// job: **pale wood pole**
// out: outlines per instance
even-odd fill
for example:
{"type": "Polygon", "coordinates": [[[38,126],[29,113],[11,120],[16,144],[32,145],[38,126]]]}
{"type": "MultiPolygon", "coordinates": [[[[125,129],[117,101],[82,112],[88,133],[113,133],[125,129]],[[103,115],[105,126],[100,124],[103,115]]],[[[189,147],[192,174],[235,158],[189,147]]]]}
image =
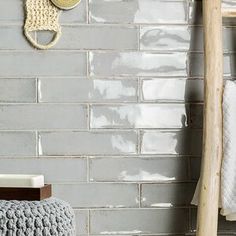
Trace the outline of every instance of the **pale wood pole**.
{"type": "Polygon", "coordinates": [[[203,14],[204,36],[204,92],[204,116],[203,139],[203,153],[201,171],[200,193],[198,210],[197,225],[197,236],[217,236],[218,216],[218,209],[220,185],[220,174],[222,155],[222,104],[223,82],[223,64],[222,33],[222,21],[221,0],[203,0],[203,14]]]}

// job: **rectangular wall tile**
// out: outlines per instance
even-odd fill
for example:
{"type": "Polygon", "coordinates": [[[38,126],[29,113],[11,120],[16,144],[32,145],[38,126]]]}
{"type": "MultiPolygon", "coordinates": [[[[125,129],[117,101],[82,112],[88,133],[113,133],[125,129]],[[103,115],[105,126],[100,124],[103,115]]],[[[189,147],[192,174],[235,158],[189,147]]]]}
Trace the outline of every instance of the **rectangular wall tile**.
{"type": "MultiPolygon", "coordinates": [[[[22,26],[18,25],[17,26],[9,25],[1,25],[0,28],[1,41],[0,42],[0,50],[4,50],[22,49],[33,50],[33,48],[29,43],[23,33],[22,26]]],[[[0,2],[0,6],[1,8],[1,4],[0,2]]],[[[22,1],[17,1],[20,2],[22,1]]]]}
{"type": "Polygon", "coordinates": [[[196,158],[198,157],[194,158],[194,157],[190,159],[190,167],[191,179],[196,181],[197,180],[199,179],[200,175],[201,159],[202,158],[196,158]]]}
{"type": "Polygon", "coordinates": [[[31,103],[36,102],[36,83],[35,79],[25,79],[21,78],[19,79],[0,79],[0,101],[1,103],[8,102],[24,102],[31,103]]]}
{"type": "Polygon", "coordinates": [[[188,159],[183,157],[179,158],[174,157],[152,158],[145,158],[141,159],[136,157],[132,158],[124,157],[126,158],[95,158],[90,159],[90,181],[96,181],[100,182],[107,181],[137,181],[144,182],[142,181],[159,182],[185,181],[188,179],[188,159]]]}
{"type": "Polygon", "coordinates": [[[138,186],[134,184],[105,184],[107,183],[99,184],[94,184],[89,183],[85,184],[71,184],[65,185],[61,184],[57,184],[53,186],[53,196],[57,197],[67,201],[74,207],[80,208],[84,208],[91,207],[89,208],[106,207],[110,208],[117,207],[138,207],[138,186]]]}
{"type": "Polygon", "coordinates": [[[34,132],[0,132],[0,156],[15,156],[19,157],[26,156],[35,156],[36,154],[36,136],[34,132]]]}
{"type": "Polygon", "coordinates": [[[182,233],[187,232],[188,209],[168,209],[138,210],[107,210],[99,211],[101,210],[91,211],[91,216],[90,220],[91,224],[91,234],[130,234],[134,235],[139,233],[144,234],[155,234],[182,233]]]}
{"type": "Polygon", "coordinates": [[[47,183],[63,182],[71,182],[86,181],[87,177],[86,164],[86,159],[76,158],[71,158],[67,157],[65,158],[36,158],[32,159],[26,158],[17,159],[17,158],[13,159],[7,158],[9,159],[0,159],[0,172],[3,174],[26,174],[24,173],[31,174],[43,174],[47,183]]]}
{"type": "Polygon", "coordinates": [[[80,2],[75,8],[71,9],[70,10],[69,12],[65,11],[62,11],[60,15],[60,22],[63,24],[69,24],[82,23],[86,23],[87,21],[87,8],[86,10],[87,1],[85,0],[81,0],[80,2]]]}
{"type": "Polygon", "coordinates": [[[201,24],[203,24],[202,9],[203,11],[202,6],[202,1],[190,1],[189,4],[189,14],[188,18],[189,24],[203,25],[201,24]]]}
{"type": "Polygon", "coordinates": [[[137,81],[133,79],[117,80],[119,79],[89,79],[85,78],[81,79],[77,78],[44,78],[39,80],[39,102],[96,102],[94,103],[103,102],[132,102],[137,101],[137,81]]]}
{"type": "Polygon", "coordinates": [[[37,104],[33,105],[0,105],[0,129],[6,130],[8,129],[12,130],[16,130],[47,129],[79,129],[87,127],[87,123],[86,119],[87,111],[85,106],[79,105],[56,105],[37,104]]]}
{"type": "Polygon", "coordinates": [[[203,101],[203,91],[204,93],[203,84],[203,80],[184,79],[174,79],[154,78],[152,79],[143,79],[142,82],[142,100],[145,101],[162,101],[181,102],[185,101],[190,102],[196,102],[203,101]]]}
{"type": "MultiPolygon", "coordinates": [[[[63,33],[61,38],[59,42],[55,45],[54,49],[101,49],[115,49],[117,50],[138,49],[138,28],[131,26],[114,26],[116,25],[109,26],[105,26],[82,25],[78,26],[67,26],[63,27],[63,33]]],[[[38,34],[38,42],[44,43],[49,41],[48,33],[46,32],[38,34]]]]}
{"type": "Polygon", "coordinates": [[[85,155],[83,154],[92,155],[102,154],[107,155],[112,154],[116,155],[127,154],[136,154],[137,137],[136,132],[130,131],[125,132],[121,131],[111,132],[105,131],[107,132],[40,132],[39,137],[39,149],[40,155],[57,155],[61,156],[66,155],[85,155]]]}
{"type": "Polygon", "coordinates": [[[23,1],[21,0],[13,0],[7,1],[1,0],[0,3],[0,22],[14,22],[23,23],[24,14],[23,1]]]}
{"type": "MultiPolygon", "coordinates": [[[[204,66],[203,63],[203,54],[201,53],[190,53],[189,57],[188,66],[188,72],[190,77],[203,77],[204,66]]],[[[224,56],[223,61],[224,59],[224,75],[227,76],[235,76],[236,74],[235,68],[233,63],[235,54],[233,53],[225,53],[224,56]]]]}
{"type": "Polygon", "coordinates": [[[119,53],[113,52],[90,52],[90,75],[103,76],[119,76],[117,75],[126,76],[187,76],[187,67],[186,63],[187,59],[187,53],[160,53],[138,52],[123,52],[119,53]]]}
{"type": "Polygon", "coordinates": [[[81,210],[74,210],[76,223],[76,236],[80,235],[84,235],[88,234],[88,228],[89,228],[88,224],[88,220],[89,214],[88,210],[83,210],[79,209],[81,210]]]}
{"type": "Polygon", "coordinates": [[[202,130],[194,129],[185,129],[187,130],[169,131],[164,130],[160,131],[144,131],[142,140],[141,153],[144,154],[168,154],[191,155],[201,155],[202,145],[202,130]]]}
{"type": "Polygon", "coordinates": [[[16,51],[8,52],[4,51],[6,52],[1,52],[0,56],[1,72],[0,77],[21,77],[28,76],[26,77],[45,76],[55,76],[59,75],[61,76],[65,75],[70,76],[80,76],[86,75],[86,54],[81,52],[72,52],[66,51],[62,52],[50,51],[45,52],[39,51],[32,51],[18,52],[16,51]],[[14,64],[14,69],[11,68],[14,64]]]}
{"type": "MultiPolygon", "coordinates": [[[[183,25],[181,26],[171,25],[169,26],[142,26],[140,34],[140,46],[141,50],[162,50],[171,51],[175,50],[182,51],[203,51],[203,26],[189,26],[183,25]]],[[[225,52],[230,51],[235,51],[234,41],[233,39],[235,35],[236,31],[235,27],[223,27],[223,46],[225,52]]]]}
{"type": "Polygon", "coordinates": [[[196,184],[197,183],[173,183],[171,184],[144,184],[143,183],[141,193],[142,191],[141,203],[142,207],[165,207],[186,206],[190,206],[193,195],[195,190],[196,184]]]}
{"type": "Polygon", "coordinates": [[[229,53],[228,54],[224,54],[224,75],[227,76],[231,76],[235,77],[236,73],[235,66],[234,67],[234,62],[235,54],[229,53]]]}
{"type": "Polygon", "coordinates": [[[157,23],[187,23],[187,13],[188,9],[187,6],[187,2],[183,1],[170,1],[150,0],[140,1],[136,0],[128,1],[123,0],[119,1],[94,0],[90,0],[90,21],[94,23],[157,23]]]}
{"type": "Polygon", "coordinates": [[[189,50],[196,51],[200,50],[203,51],[203,36],[201,27],[190,27],[185,25],[181,26],[176,26],[172,25],[167,27],[165,26],[145,26],[141,27],[140,38],[140,46],[141,50],[180,50],[187,51],[189,50]]]}
{"type": "Polygon", "coordinates": [[[137,104],[133,105],[111,105],[113,106],[102,105],[92,106],[91,111],[91,120],[90,124],[91,128],[182,128],[187,126],[188,122],[188,114],[186,110],[186,106],[183,104],[137,104]]]}
{"type": "Polygon", "coordinates": [[[188,26],[169,26],[168,28],[165,26],[142,26],[140,32],[140,49],[143,50],[188,50],[190,46],[190,37],[191,32],[188,26]]]}
{"type": "Polygon", "coordinates": [[[203,128],[203,104],[191,104],[190,107],[190,126],[193,128],[203,128]]]}
{"type": "Polygon", "coordinates": [[[235,49],[234,38],[236,34],[236,28],[234,27],[224,27],[223,30],[223,41],[224,51],[234,51],[235,53],[235,49]]]}

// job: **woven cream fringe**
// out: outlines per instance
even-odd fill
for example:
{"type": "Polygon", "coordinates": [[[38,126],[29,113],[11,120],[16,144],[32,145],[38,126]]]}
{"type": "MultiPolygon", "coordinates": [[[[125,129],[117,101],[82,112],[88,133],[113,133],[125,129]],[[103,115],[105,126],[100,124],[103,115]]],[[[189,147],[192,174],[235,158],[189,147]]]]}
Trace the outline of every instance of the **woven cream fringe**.
{"type": "Polygon", "coordinates": [[[59,39],[61,35],[61,27],[59,23],[59,20],[60,10],[52,4],[50,0],[26,0],[26,18],[24,27],[24,31],[25,35],[34,47],[41,49],[48,49],[55,45],[59,39]],[[30,33],[31,33],[36,31],[51,31],[55,33],[54,37],[51,42],[50,42],[46,45],[39,44],[34,37],[32,37],[30,33]]]}

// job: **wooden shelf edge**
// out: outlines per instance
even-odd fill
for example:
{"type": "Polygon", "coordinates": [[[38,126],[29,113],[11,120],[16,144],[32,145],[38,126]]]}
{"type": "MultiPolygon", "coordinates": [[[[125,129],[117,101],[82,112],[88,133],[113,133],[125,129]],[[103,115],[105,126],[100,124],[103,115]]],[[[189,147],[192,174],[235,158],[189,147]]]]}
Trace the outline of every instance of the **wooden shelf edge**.
{"type": "Polygon", "coordinates": [[[222,9],[222,17],[227,18],[231,18],[236,17],[236,9],[234,10],[226,9],[222,9]]]}

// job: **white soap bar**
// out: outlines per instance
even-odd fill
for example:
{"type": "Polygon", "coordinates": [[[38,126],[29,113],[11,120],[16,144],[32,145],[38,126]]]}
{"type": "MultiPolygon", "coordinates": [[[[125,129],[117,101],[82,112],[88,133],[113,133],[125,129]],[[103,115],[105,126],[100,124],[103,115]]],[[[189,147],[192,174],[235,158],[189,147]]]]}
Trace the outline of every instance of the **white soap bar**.
{"type": "Polygon", "coordinates": [[[0,187],[26,187],[39,188],[44,186],[44,176],[42,175],[26,175],[8,174],[0,174],[0,187]]]}

